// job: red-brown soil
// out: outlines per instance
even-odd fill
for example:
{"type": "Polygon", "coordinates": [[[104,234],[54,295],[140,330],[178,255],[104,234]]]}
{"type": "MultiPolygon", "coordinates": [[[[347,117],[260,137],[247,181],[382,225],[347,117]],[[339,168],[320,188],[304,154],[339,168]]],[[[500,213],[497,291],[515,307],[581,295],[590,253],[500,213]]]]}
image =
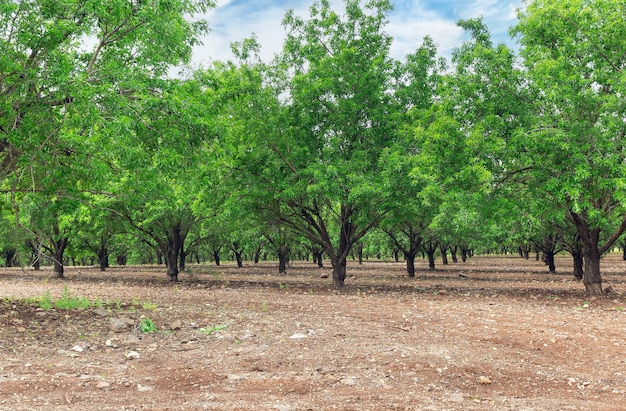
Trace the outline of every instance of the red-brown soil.
{"type": "Polygon", "coordinates": [[[345,290],[336,291],[319,275],[331,273],[306,262],[294,262],[287,275],[278,275],[274,264],[207,266],[192,266],[177,284],[168,283],[161,267],[114,267],[103,273],[93,267],[68,268],[64,280],[52,279],[50,270],[35,271],[16,269],[0,269],[0,410],[8,410],[552,410],[626,410],[626,300],[620,293],[626,290],[624,274],[626,263],[617,255],[609,255],[602,264],[606,286],[610,284],[616,293],[602,298],[586,298],[583,285],[571,279],[569,258],[558,257],[556,274],[548,274],[544,263],[512,257],[475,257],[464,263],[439,265],[436,272],[419,271],[414,279],[406,278],[403,263],[371,262],[349,264],[345,290]],[[41,311],[35,303],[23,300],[49,294],[54,301],[65,293],[101,302],[103,309],[41,311]],[[160,329],[155,333],[143,333],[138,326],[146,316],[160,329]]]}

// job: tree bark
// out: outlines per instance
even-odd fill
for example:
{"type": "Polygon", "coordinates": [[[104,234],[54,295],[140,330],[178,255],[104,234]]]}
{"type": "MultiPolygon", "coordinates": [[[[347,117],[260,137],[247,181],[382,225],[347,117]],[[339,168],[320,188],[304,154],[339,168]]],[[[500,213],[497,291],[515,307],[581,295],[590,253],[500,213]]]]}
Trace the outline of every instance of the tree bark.
{"type": "Polygon", "coordinates": [[[64,257],[64,253],[69,241],[69,237],[62,237],[57,240],[51,239],[53,256],[53,273],[56,278],[64,278],[64,266],[63,261],[64,257]]]}
{"type": "Polygon", "coordinates": [[[440,250],[442,258],[442,264],[444,265],[448,265],[448,263],[447,252],[448,248],[444,246],[440,246],[440,250]]]}
{"type": "Polygon", "coordinates": [[[549,250],[544,252],[544,260],[549,269],[549,273],[554,273],[556,272],[555,263],[555,257],[554,252],[553,252],[549,250]]]}
{"type": "Polygon", "coordinates": [[[347,259],[346,257],[337,256],[336,258],[331,259],[333,269],[332,273],[333,279],[333,286],[336,288],[343,288],[345,284],[346,273],[347,259]]]}
{"type": "Polygon", "coordinates": [[[413,278],[415,277],[415,260],[417,253],[417,251],[413,253],[405,253],[406,264],[406,268],[408,277],[413,278]]]}
{"type": "Polygon", "coordinates": [[[277,252],[279,263],[278,269],[280,274],[286,273],[287,263],[288,263],[289,251],[289,247],[278,247],[277,252]]]}
{"type": "Polygon", "coordinates": [[[458,263],[458,259],[457,254],[458,246],[454,246],[450,248],[451,254],[451,256],[453,263],[458,263]]]}
{"type": "Polygon", "coordinates": [[[437,250],[439,244],[435,241],[429,241],[425,244],[424,249],[425,253],[426,252],[428,258],[429,266],[429,270],[431,271],[435,271],[435,254],[437,250]]]}
{"type": "Polygon", "coordinates": [[[220,266],[220,250],[218,249],[213,249],[213,256],[216,266],[220,266]]]}

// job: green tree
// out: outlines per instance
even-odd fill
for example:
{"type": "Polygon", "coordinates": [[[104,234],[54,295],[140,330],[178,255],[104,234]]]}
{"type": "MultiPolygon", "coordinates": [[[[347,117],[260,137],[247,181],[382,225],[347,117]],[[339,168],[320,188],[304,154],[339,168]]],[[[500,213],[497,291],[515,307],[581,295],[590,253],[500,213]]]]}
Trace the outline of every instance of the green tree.
{"type": "Polygon", "coordinates": [[[281,175],[279,184],[274,187],[275,195],[290,209],[284,221],[291,229],[323,248],[333,267],[333,283],[335,287],[343,287],[346,276],[346,262],[351,249],[380,219],[386,211],[379,164],[381,150],[388,146],[394,137],[396,125],[393,119],[397,106],[389,93],[394,65],[389,56],[390,37],[382,31],[388,12],[393,8],[388,1],[369,1],[362,10],[358,1],[350,0],[345,2],[345,16],[340,16],[332,10],[329,2],[324,0],[314,3],[310,10],[310,18],[306,21],[289,10],[283,21],[288,31],[281,62],[287,81],[285,102],[289,114],[283,124],[284,134],[281,139],[284,146],[273,159],[282,161],[283,165],[275,172],[281,175]]]}
{"type": "Polygon", "coordinates": [[[588,293],[593,295],[602,294],[602,279],[600,269],[600,257],[612,247],[626,228],[626,115],[624,71],[626,56],[623,52],[626,47],[626,2],[601,0],[538,0],[530,2],[524,11],[520,12],[519,23],[512,31],[519,38],[529,86],[537,90],[536,99],[532,107],[533,126],[517,133],[525,144],[517,147],[515,154],[523,157],[532,167],[532,187],[538,190],[566,213],[566,217],[575,227],[583,247],[584,267],[583,282],[588,293]]]}

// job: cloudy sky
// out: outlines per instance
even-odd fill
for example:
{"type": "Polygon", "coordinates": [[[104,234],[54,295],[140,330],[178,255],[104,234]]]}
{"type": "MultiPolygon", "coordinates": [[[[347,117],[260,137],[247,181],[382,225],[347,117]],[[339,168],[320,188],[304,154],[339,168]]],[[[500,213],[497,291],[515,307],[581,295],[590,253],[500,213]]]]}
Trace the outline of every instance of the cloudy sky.
{"type": "MultiPolygon", "coordinates": [[[[389,16],[389,23],[386,30],[394,39],[391,51],[392,57],[401,60],[410,52],[416,49],[425,35],[430,35],[435,41],[442,56],[448,58],[453,49],[459,46],[464,39],[464,33],[455,24],[460,19],[483,17],[489,28],[496,43],[503,42],[509,45],[515,44],[508,36],[508,30],[516,21],[516,10],[523,5],[521,0],[393,0],[394,10],[389,16]]],[[[218,0],[218,6],[206,16],[212,31],[194,51],[193,66],[201,65],[208,66],[212,60],[227,60],[232,58],[230,43],[244,39],[254,33],[262,47],[262,57],[268,61],[281,49],[286,34],[281,22],[286,10],[292,9],[301,17],[308,18],[312,0],[299,1],[295,0],[218,0]]],[[[336,10],[341,11],[342,0],[331,0],[331,4],[337,4],[336,10]]]]}

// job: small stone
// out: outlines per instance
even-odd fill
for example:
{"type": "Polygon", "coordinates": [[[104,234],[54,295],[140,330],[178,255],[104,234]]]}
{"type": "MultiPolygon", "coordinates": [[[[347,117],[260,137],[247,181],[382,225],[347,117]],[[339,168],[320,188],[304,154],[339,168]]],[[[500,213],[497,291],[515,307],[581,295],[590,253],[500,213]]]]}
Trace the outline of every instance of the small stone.
{"type": "Polygon", "coordinates": [[[182,322],[177,320],[171,323],[169,327],[171,331],[180,330],[182,327],[182,322]]]}
{"type": "Polygon", "coordinates": [[[71,351],[78,352],[80,352],[78,353],[83,352],[84,349],[80,346],[78,345],[73,346],[70,350],[71,351]]]}
{"type": "Polygon", "coordinates": [[[105,381],[101,381],[97,384],[97,388],[103,389],[106,388],[107,388],[111,385],[107,382],[105,381]]]}
{"type": "Polygon", "coordinates": [[[329,274],[323,273],[325,274],[321,274],[319,278],[325,279],[329,278],[329,274]]]}
{"type": "Polygon", "coordinates": [[[112,317],[109,321],[109,330],[117,333],[125,331],[128,327],[128,324],[124,321],[118,318],[112,317]]]}
{"type": "Polygon", "coordinates": [[[135,351],[131,351],[126,354],[126,357],[128,360],[137,359],[139,358],[139,353],[138,353],[135,351]]]}
{"type": "Polygon", "coordinates": [[[356,382],[354,378],[344,378],[340,380],[341,383],[347,385],[355,385],[356,382]]]}
{"type": "Polygon", "coordinates": [[[137,387],[138,391],[143,392],[152,391],[153,389],[153,387],[147,386],[142,386],[141,384],[137,384],[137,387]]]}
{"type": "Polygon", "coordinates": [[[136,336],[132,334],[126,337],[125,343],[131,345],[139,344],[140,343],[140,339],[136,336]]]}
{"type": "Polygon", "coordinates": [[[44,311],[39,311],[35,313],[35,317],[38,318],[45,318],[47,315],[48,314],[44,311]]]}
{"type": "Polygon", "coordinates": [[[480,376],[479,379],[479,383],[483,385],[488,385],[492,384],[492,382],[489,377],[484,376],[480,376]]]}
{"type": "Polygon", "coordinates": [[[93,309],[93,313],[101,317],[105,317],[108,316],[108,312],[104,309],[102,308],[98,308],[94,310],[93,309]]]}
{"type": "Polygon", "coordinates": [[[308,336],[304,334],[298,333],[292,335],[288,338],[293,339],[298,339],[307,338],[308,336]]]}

